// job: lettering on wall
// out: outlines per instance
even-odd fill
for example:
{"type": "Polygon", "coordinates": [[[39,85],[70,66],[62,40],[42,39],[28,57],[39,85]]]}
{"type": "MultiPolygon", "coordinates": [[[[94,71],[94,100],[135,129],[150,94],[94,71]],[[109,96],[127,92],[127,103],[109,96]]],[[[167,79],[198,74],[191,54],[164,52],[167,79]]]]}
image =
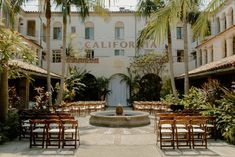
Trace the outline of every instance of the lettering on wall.
{"type": "MultiPolygon", "coordinates": [[[[84,48],[87,49],[134,49],[136,44],[134,41],[85,41],[84,44],[84,48]]],[[[158,43],[156,43],[152,41],[149,41],[145,43],[144,48],[149,49],[155,49],[159,48],[157,44],[158,43]]]]}

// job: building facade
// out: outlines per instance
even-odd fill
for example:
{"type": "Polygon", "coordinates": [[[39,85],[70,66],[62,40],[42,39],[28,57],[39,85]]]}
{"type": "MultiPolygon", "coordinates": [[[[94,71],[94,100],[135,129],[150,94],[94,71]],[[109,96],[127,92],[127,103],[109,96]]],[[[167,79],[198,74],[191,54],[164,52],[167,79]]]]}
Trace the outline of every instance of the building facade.
{"type": "MultiPolygon", "coordinates": [[[[231,0],[226,0],[224,5],[220,7],[210,20],[211,31],[211,35],[206,37],[206,39],[199,44],[196,48],[197,52],[196,63],[196,68],[189,72],[190,79],[191,85],[199,85],[204,82],[206,82],[208,78],[217,79],[224,85],[229,87],[235,79],[235,74],[234,76],[235,70],[235,25],[234,27],[235,21],[235,1],[231,0]]],[[[179,79],[183,80],[183,75],[181,75],[179,79]]]]}
{"type": "MultiPolygon", "coordinates": [[[[157,44],[152,40],[148,40],[142,49],[138,50],[136,47],[136,40],[140,32],[144,27],[146,23],[146,19],[144,18],[137,17],[135,12],[122,8],[118,11],[110,11],[108,16],[102,17],[95,13],[90,13],[90,16],[83,21],[82,20],[77,12],[72,12],[72,13],[67,26],[67,46],[74,50],[67,55],[66,66],[75,66],[81,69],[85,69],[90,73],[96,77],[101,77],[112,78],[109,87],[112,92],[109,97],[109,104],[115,105],[119,102],[125,104],[129,96],[128,87],[125,83],[120,83],[121,78],[117,75],[121,73],[126,75],[127,69],[133,57],[139,55],[147,53],[165,53],[166,49],[166,42],[162,40],[161,44],[157,44]]],[[[18,31],[30,39],[43,47],[40,59],[40,66],[46,68],[46,62],[45,58],[46,54],[46,20],[43,12],[40,12],[40,8],[36,7],[32,11],[32,7],[27,7],[23,6],[22,12],[16,19],[16,27],[18,31]]],[[[60,74],[61,70],[62,33],[63,32],[62,19],[62,13],[57,9],[52,9],[51,28],[51,32],[50,36],[51,42],[51,71],[60,74]]],[[[175,27],[172,26],[172,35],[174,68],[175,76],[177,76],[184,73],[183,50],[183,29],[181,24],[179,24],[175,27]]],[[[194,69],[196,60],[194,46],[192,39],[191,30],[189,25],[189,57],[190,65],[189,69],[194,69]]],[[[162,75],[168,75],[168,70],[166,69],[162,75]]]]}

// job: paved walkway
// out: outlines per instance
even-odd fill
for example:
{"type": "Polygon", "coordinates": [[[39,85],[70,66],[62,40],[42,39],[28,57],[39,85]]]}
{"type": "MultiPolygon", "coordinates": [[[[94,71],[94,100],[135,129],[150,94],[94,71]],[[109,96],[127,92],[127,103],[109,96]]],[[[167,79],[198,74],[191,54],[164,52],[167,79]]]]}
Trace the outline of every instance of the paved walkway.
{"type": "Polygon", "coordinates": [[[231,145],[219,140],[215,142],[214,140],[210,140],[208,144],[208,149],[201,148],[195,149],[170,149],[160,150],[156,144],[156,138],[153,132],[153,123],[145,127],[131,128],[113,128],[97,127],[89,125],[89,116],[79,118],[80,128],[80,133],[81,143],[80,147],[76,150],[67,148],[68,149],[64,149],[48,148],[49,149],[34,148],[30,149],[28,140],[19,141],[17,140],[5,144],[0,146],[0,157],[20,157],[18,156],[29,157],[33,156],[40,157],[55,156],[64,157],[62,156],[68,157],[72,156],[81,157],[159,157],[163,156],[172,157],[195,157],[193,156],[199,157],[203,156],[204,157],[218,156],[219,157],[235,157],[235,146],[231,145]]]}

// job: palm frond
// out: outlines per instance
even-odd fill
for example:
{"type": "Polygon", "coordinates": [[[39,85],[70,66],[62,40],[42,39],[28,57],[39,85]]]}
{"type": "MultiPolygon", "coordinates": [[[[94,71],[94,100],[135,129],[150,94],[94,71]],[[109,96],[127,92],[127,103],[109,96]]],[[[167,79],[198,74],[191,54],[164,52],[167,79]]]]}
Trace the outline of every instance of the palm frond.
{"type": "Polygon", "coordinates": [[[192,28],[194,36],[195,37],[197,37],[201,39],[204,39],[206,35],[210,32],[209,25],[209,20],[217,11],[218,13],[219,8],[224,5],[225,1],[226,0],[212,0],[208,5],[201,13],[198,18],[198,19],[195,24],[194,24],[192,28]]]}

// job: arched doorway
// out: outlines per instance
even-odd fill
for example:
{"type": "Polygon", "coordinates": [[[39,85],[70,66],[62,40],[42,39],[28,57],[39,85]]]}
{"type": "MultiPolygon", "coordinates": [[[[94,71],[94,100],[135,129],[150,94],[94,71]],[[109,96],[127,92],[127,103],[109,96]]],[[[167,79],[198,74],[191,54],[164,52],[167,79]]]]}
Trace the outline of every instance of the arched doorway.
{"type": "Polygon", "coordinates": [[[87,73],[87,75],[86,73],[82,79],[81,80],[81,84],[82,82],[85,86],[84,89],[80,91],[78,98],[78,100],[85,101],[94,101],[98,100],[98,92],[97,81],[95,77],[91,74],[87,73]]]}
{"type": "Polygon", "coordinates": [[[117,106],[118,104],[122,104],[123,106],[127,106],[128,104],[127,100],[129,99],[129,87],[124,80],[123,82],[122,79],[120,76],[116,75],[115,75],[113,76],[112,76],[110,80],[109,85],[110,94],[108,96],[108,105],[111,106],[117,106]]]}
{"type": "Polygon", "coordinates": [[[146,75],[145,75],[141,78],[140,83],[140,87],[139,94],[140,100],[145,101],[159,101],[160,99],[160,93],[162,84],[161,83],[161,78],[157,75],[151,73],[146,75]]]}

